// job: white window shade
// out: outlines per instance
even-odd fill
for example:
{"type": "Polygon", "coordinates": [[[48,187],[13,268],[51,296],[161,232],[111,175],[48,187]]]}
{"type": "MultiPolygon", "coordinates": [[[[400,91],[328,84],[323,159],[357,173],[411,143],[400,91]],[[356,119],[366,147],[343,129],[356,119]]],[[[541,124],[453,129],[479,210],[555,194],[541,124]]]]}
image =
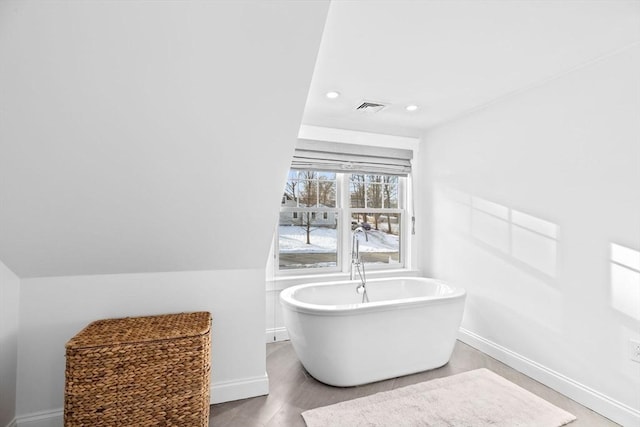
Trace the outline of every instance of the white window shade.
{"type": "Polygon", "coordinates": [[[299,138],[291,165],[292,169],[313,170],[353,173],[381,174],[403,176],[407,176],[411,171],[411,160],[413,156],[412,150],[339,143],[301,139],[299,138]]]}

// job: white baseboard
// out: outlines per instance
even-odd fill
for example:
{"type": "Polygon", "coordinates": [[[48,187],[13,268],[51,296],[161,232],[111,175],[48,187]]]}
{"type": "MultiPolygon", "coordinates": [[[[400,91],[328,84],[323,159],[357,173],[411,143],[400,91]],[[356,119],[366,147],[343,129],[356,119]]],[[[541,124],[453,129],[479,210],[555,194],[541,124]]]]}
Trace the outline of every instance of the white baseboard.
{"type": "Polygon", "coordinates": [[[576,381],[480,336],[461,327],[459,333],[459,340],[477,349],[551,388],[587,407],[624,426],[640,426],[640,411],[628,406],[609,397],[576,381]]]}
{"type": "Polygon", "coordinates": [[[266,336],[266,343],[269,343],[289,340],[288,330],[284,327],[279,327],[277,328],[270,328],[266,329],[265,338],[266,336]]]}
{"type": "Polygon", "coordinates": [[[263,376],[245,378],[238,380],[225,381],[212,384],[210,391],[210,399],[211,404],[219,403],[237,400],[258,396],[267,395],[269,391],[269,381],[266,371],[263,376]]]}
{"type": "MultiPolygon", "coordinates": [[[[459,333],[459,340],[477,349],[591,409],[624,426],[640,426],[640,411],[634,409],[578,382],[461,327],[459,333]]],[[[261,376],[214,383],[210,388],[211,404],[219,403],[265,395],[269,392],[269,381],[266,373],[261,376]]],[[[62,427],[63,421],[63,410],[46,411],[17,417],[6,427],[62,427]]],[[[289,339],[286,327],[270,329],[266,331],[266,342],[273,342],[275,336],[277,342],[289,339]]]]}
{"type": "Polygon", "coordinates": [[[15,427],[63,427],[63,409],[57,409],[55,410],[43,411],[39,412],[16,417],[15,427]]]}
{"type": "MultiPolygon", "coordinates": [[[[211,404],[259,396],[268,394],[269,388],[268,377],[266,373],[263,376],[253,377],[215,383],[210,386],[210,400],[211,404]]],[[[7,427],[63,427],[63,409],[56,410],[44,411],[16,417],[7,427]]]]}

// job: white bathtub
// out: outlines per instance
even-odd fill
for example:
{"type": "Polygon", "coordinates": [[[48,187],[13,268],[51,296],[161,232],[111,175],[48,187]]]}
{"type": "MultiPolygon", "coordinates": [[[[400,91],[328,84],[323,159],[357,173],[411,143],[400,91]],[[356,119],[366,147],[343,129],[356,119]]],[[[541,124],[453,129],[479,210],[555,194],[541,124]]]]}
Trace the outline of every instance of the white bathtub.
{"type": "Polygon", "coordinates": [[[463,313],[466,294],[464,290],[454,288],[439,280],[415,277],[367,280],[367,289],[370,302],[362,303],[362,295],[356,292],[358,281],[345,281],[293,286],[282,291],[280,296],[285,324],[295,351],[306,370],[319,381],[334,386],[353,386],[405,375],[436,368],[447,363],[452,353],[463,313]]]}

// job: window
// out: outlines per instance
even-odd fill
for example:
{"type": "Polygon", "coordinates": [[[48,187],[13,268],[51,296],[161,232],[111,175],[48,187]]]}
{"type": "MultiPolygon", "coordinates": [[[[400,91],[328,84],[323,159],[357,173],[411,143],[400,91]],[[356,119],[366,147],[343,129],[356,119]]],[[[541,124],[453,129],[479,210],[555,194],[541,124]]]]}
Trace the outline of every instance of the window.
{"type": "Polygon", "coordinates": [[[352,230],[361,225],[367,232],[366,240],[360,238],[360,253],[368,268],[397,268],[404,265],[404,255],[402,237],[405,233],[404,178],[392,175],[356,173],[352,174],[311,170],[292,170],[289,173],[282,200],[275,251],[279,271],[348,271],[349,267],[352,238],[352,230]]]}

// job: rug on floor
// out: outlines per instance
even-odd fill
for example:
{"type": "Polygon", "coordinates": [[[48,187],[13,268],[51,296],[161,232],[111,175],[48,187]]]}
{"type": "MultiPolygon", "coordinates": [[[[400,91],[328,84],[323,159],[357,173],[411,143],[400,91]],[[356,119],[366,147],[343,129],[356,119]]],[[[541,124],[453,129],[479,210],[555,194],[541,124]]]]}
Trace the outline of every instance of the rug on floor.
{"type": "Polygon", "coordinates": [[[484,426],[499,427],[558,427],[575,420],[575,416],[555,406],[487,369],[482,368],[443,378],[437,379],[331,405],[306,411],[302,415],[308,427],[407,426],[479,427],[484,426]]]}

